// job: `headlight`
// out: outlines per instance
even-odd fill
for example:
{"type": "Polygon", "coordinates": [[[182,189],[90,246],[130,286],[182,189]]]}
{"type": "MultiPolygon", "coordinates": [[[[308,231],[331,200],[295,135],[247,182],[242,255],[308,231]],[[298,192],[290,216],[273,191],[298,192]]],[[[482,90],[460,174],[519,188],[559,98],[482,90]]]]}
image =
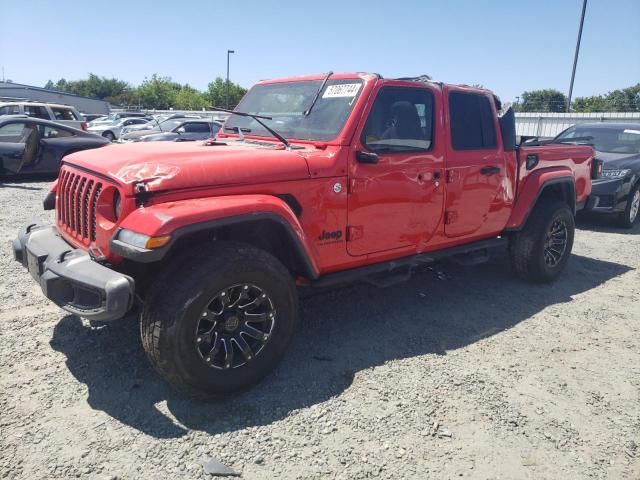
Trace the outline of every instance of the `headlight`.
{"type": "Polygon", "coordinates": [[[601,178],[622,178],[626,176],[627,174],[631,172],[631,170],[629,169],[604,169],[601,174],[601,178]]]}
{"type": "Polygon", "coordinates": [[[117,240],[132,246],[143,249],[153,249],[162,247],[168,243],[171,237],[169,235],[159,236],[151,236],[139,233],[127,229],[123,229],[118,233],[117,240]]]}
{"type": "Polygon", "coordinates": [[[121,213],[122,205],[122,201],[121,196],[118,190],[115,190],[113,200],[114,212],[116,220],[119,219],[121,213]]]}

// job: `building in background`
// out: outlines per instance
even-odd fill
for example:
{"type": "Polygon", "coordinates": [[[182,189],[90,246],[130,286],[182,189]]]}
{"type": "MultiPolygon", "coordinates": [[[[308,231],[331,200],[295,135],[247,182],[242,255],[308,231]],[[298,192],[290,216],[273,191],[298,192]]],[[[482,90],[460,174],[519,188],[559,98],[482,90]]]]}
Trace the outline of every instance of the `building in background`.
{"type": "Polygon", "coordinates": [[[102,100],[43,88],[15,83],[0,81],[0,101],[13,101],[18,100],[22,101],[29,100],[34,101],[64,104],[73,106],[82,113],[91,114],[108,114],[110,110],[110,106],[109,102],[102,100]]]}

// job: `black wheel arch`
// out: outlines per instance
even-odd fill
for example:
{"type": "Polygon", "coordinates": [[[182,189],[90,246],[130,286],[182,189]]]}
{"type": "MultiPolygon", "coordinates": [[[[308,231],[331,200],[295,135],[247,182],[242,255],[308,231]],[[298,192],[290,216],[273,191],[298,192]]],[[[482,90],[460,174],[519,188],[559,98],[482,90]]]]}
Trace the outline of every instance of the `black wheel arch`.
{"type": "Polygon", "coordinates": [[[248,244],[269,252],[285,265],[292,275],[305,277],[311,279],[316,279],[319,275],[304,246],[289,223],[279,215],[265,212],[224,218],[192,224],[175,230],[171,235],[171,241],[164,247],[153,250],[140,249],[121,242],[117,239],[118,229],[110,241],[110,247],[111,251],[131,261],[143,263],[158,262],[186,248],[200,248],[210,242],[218,240],[229,240],[248,244]]]}
{"type": "Polygon", "coordinates": [[[506,231],[519,231],[523,229],[535,208],[543,202],[548,200],[555,199],[563,201],[567,204],[574,216],[575,216],[577,209],[575,178],[567,176],[548,180],[543,183],[536,196],[529,208],[522,222],[518,227],[511,228],[506,231]]]}

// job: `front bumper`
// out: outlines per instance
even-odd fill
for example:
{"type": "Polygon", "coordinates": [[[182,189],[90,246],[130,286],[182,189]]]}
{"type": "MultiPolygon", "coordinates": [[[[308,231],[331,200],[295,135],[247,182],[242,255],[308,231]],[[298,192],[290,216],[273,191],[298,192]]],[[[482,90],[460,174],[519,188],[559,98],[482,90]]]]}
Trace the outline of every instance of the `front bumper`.
{"type": "Polygon", "coordinates": [[[624,211],[628,198],[630,192],[631,182],[621,178],[602,180],[593,183],[592,188],[591,196],[595,199],[590,210],[594,212],[609,213],[615,213],[624,211]]]}
{"type": "Polygon", "coordinates": [[[131,277],[115,271],[93,260],[87,252],[73,247],[61,238],[54,227],[44,224],[32,223],[22,228],[13,243],[14,258],[24,266],[39,285],[46,297],[68,312],[91,320],[104,321],[116,320],[124,316],[131,307],[134,299],[135,283],[131,277]]]}

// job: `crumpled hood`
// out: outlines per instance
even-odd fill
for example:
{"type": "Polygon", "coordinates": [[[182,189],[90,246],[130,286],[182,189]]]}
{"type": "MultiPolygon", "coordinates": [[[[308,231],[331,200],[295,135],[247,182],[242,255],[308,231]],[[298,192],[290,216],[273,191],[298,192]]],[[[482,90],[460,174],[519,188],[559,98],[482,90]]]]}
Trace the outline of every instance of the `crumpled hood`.
{"type": "Polygon", "coordinates": [[[112,178],[122,184],[133,185],[140,182],[146,184],[149,191],[172,190],[205,186],[213,186],[263,183],[304,179],[310,176],[306,160],[299,149],[290,151],[270,146],[264,147],[246,143],[223,145],[206,145],[202,142],[143,142],[126,144],[113,144],[102,148],[78,152],[64,158],[65,163],[69,163],[112,178]]]}
{"type": "Polygon", "coordinates": [[[634,153],[635,154],[623,153],[613,153],[596,151],[595,158],[602,160],[604,163],[604,168],[609,169],[631,169],[637,172],[640,171],[640,154],[634,153]]]}

